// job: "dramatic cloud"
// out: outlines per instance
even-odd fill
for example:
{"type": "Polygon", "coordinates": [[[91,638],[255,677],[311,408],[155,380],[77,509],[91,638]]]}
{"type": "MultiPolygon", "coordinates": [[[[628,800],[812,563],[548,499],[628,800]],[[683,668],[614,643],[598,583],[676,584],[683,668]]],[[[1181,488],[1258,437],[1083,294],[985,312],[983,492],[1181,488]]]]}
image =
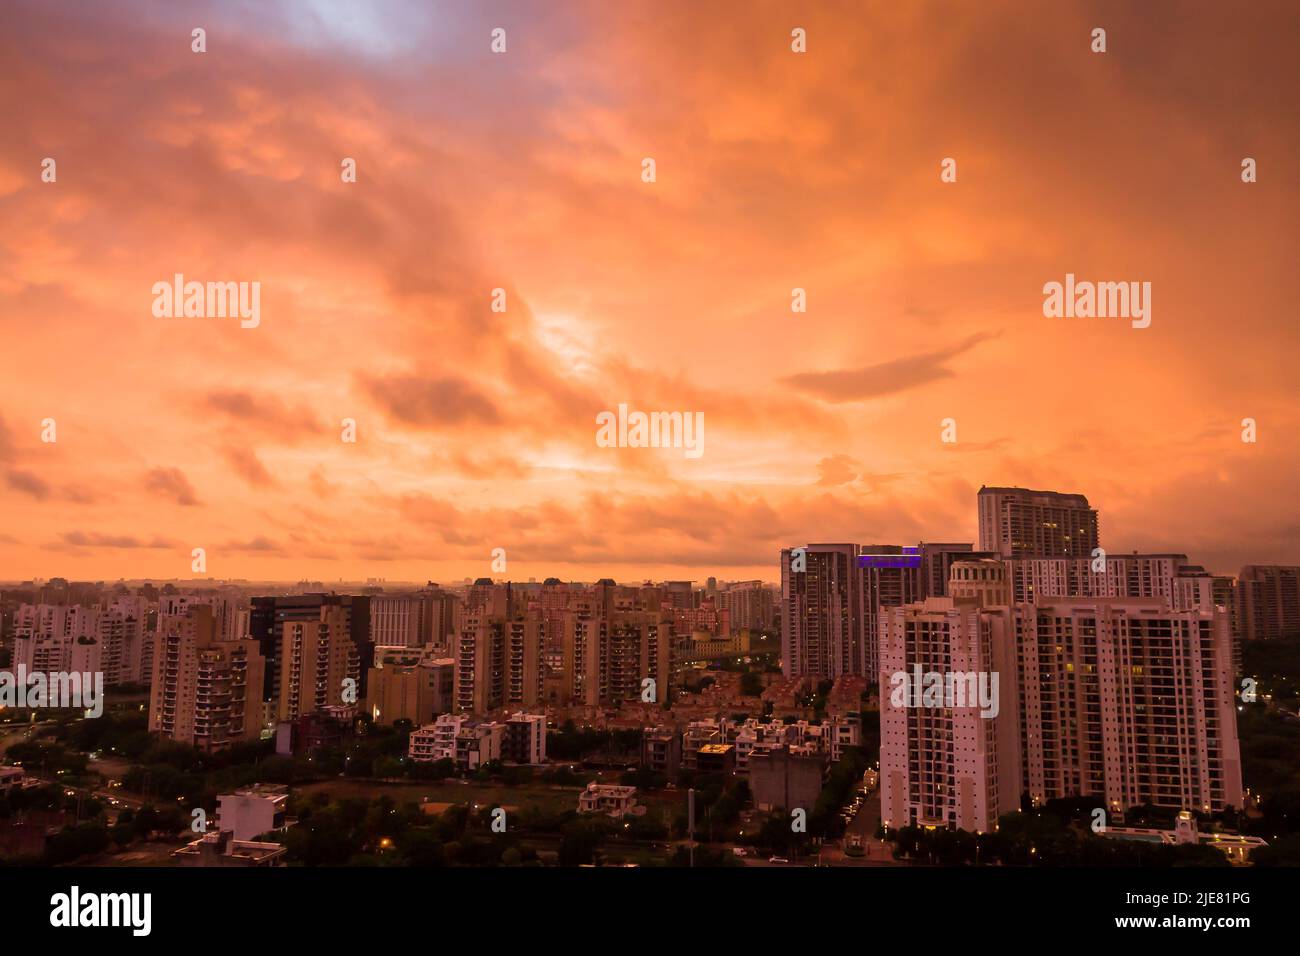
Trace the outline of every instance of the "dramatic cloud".
{"type": "Polygon", "coordinates": [[[226,457],[232,468],[246,481],[251,485],[257,487],[263,487],[275,484],[275,480],[259,459],[255,452],[248,448],[233,446],[225,449],[226,457]]]}
{"type": "Polygon", "coordinates": [[[238,426],[244,434],[271,436],[286,444],[308,437],[318,435],[324,431],[315,413],[303,406],[290,407],[274,396],[258,395],[248,391],[230,390],[219,390],[205,396],[200,407],[219,413],[238,426]]]}
{"type": "Polygon", "coordinates": [[[817,484],[831,486],[847,484],[855,479],[859,473],[860,463],[848,456],[842,455],[836,455],[821,459],[817,466],[820,478],[817,484]]]}
{"type": "Polygon", "coordinates": [[[0,513],[0,578],[158,576],[188,573],[190,548],[207,546],[213,574],[264,579],[354,579],[457,580],[489,573],[492,548],[507,548],[512,576],[776,577],[778,548],[824,538],[871,541],[974,540],[979,484],[1016,484],[1083,492],[1101,509],[1104,546],[1184,551],[1217,572],[1252,561],[1300,561],[1294,477],[1300,469],[1293,363],[1300,339],[1291,308],[1300,186],[1285,166],[1300,150],[1291,91],[1300,88],[1296,4],[1264,0],[1230,23],[1213,7],[1180,9],[1177,32],[1159,4],[1109,4],[1110,53],[1089,52],[1094,3],[799,3],[809,52],[790,52],[791,5],[662,0],[384,4],[340,18],[322,4],[201,4],[212,52],[190,53],[193,10],[136,0],[107,5],[11,0],[0,35],[0,215],[0,513]],[[1065,277],[1153,283],[1153,325],[1140,331],[1121,320],[1044,318],[1041,289],[1065,277]],[[705,414],[704,452],[597,446],[596,415],[619,407],[705,414]],[[201,281],[260,282],[262,321],[152,316],[152,287],[179,274],[201,281]],[[510,54],[491,56],[484,39],[499,22],[512,24],[510,54]],[[1260,182],[1239,181],[1244,156],[1259,159],[1260,182]],[[58,442],[41,443],[36,423],[57,419],[58,442]],[[1242,418],[1257,419],[1259,442],[1240,441],[1242,418]],[[57,183],[40,182],[43,157],[57,159],[57,183]],[[942,158],[957,160],[957,182],[939,181],[942,158]],[[357,182],[341,181],[341,158],[357,160],[357,182]],[[657,182],[641,182],[644,157],[657,160],[657,182]],[[807,312],[791,312],[792,289],[806,290],[807,312]]]}
{"type": "Polygon", "coordinates": [[[467,425],[493,425],[501,422],[502,416],[491,400],[466,381],[453,378],[430,380],[412,374],[382,378],[364,378],[363,385],[372,398],[393,418],[405,424],[432,427],[467,425]]]}
{"type": "Polygon", "coordinates": [[[51,490],[49,484],[38,476],[30,472],[17,469],[10,469],[6,475],[7,484],[11,488],[42,501],[49,497],[51,490]]]}
{"type": "Polygon", "coordinates": [[[787,377],[784,381],[794,387],[831,402],[845,402],[879,397],[918,387],[938,379],[954,377],[955,373],[943,363],[969,350],[990,336],[981,334],[973,336],[952,347],[858,369],[813,373],[802,373],[787,377]]]}
{"type": "Polygon", "coordinates": [[[150,470],[143,478],[142,484],[148,492],[169,499],[178,505],[193,506],[198,504],[193,489],[185,475],[177,468],[156,467],[150,470]]]}

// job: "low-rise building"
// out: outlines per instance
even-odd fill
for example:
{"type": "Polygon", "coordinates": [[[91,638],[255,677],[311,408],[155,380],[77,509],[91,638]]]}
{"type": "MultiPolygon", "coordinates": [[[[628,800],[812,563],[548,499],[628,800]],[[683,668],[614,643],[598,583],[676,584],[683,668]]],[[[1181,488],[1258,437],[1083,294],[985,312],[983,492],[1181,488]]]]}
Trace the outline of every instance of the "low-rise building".
{"type": "Polygon", "coordinates": [[[467,721],[456,735],[456,765],[461,770],[472,771],[488,763],[502,760],[502,746],[505,728],[503,724],[495,721],[481,722],[467,721]]]}
{"type": "Polygon", "coordinates": [[[213,831],[174,851],[172,855],[180,866],[195,867],[279,867],[285,865],[286,847],[277,843],[235,839],[231,831],[213,831]]]}
{"type": "Polygon", "coordinates": [[[456,738],[462,726],[469,719],[461,715],[442,714],[435,721],[412,732],[409,739],[408,754],[411,760],[418,762],[435,762],[446,759],[455,760],[456,754],[456,738]]]}
{"type": "Polygon", "coordinates": [[[729,775],[734,772],[736,764],[736,749],[734,745],[726,743],[709,743],[699,748],[696,755],[696,768],[698,773],[718,773],[729,775]]]}
{"type": "Polygon", "coordinates": [[[256,784],[228,794],[218,795],[217,831],[231,833],[233,841],[250,841],[258,835],[286,828],[285,811],[288,798],[288,789],[282,785],[256,784]]]}
{"type": "Polygon", "coordinates": [[[1234,866],[1248,864],[1251,851],[1269,845],[1262,838],[1228,833],[1200,833],[1191,812],[1183,811],[1178,814],[1173,831],[1150,828],[1104,827],[1099,834],[1107,838],[1172,845],[1201,845],[1210,846],[1220,850],[1234,866]]]}
{"type": "Polygon", "coordinates": [[[0,771],[0,796],[23,787],[25,779],[25,770],[20,767],[1,766],[0,771]]]}
{"type": "Polygon", "coordinates": [[[779,808],[790,810],[798,808],[811,812],[821,792],[826,764],[821,754],[795,754],[787,746],[768,751],[752,753],[749,760],[749,784],[755,808],[763,812],[779,808]]]}
{"type": "Polygon", "coordinates": [[[671,781],[675,781],[679,778],[682,761],[682,735],[673,727],[644,728],[641,749],[641,764],[644,768],[663,774],[671,781]]]}
{"type": "Polygon", "coordinates": [[[590,783],[579,797],[578,813],[602,813],[618,820],[625,816],[643,816],[647,808],[637,804],[637,788],[632,786],[610,785],[590,783]]]}
{"type": "Polygon", "coordinates": [[[502,749],[502,759],[508,762],[535,766],[546,763],[547,722],[544,714],[528,714],[520,712],[511,715],[506,721],[502,749]]]}

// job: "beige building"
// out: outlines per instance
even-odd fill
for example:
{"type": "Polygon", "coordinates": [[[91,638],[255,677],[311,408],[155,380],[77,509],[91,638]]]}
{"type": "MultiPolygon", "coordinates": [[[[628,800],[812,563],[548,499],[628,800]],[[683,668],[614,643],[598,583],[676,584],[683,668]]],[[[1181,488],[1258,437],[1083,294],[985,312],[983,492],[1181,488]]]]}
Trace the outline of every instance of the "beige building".
{"type": "Polygon", "coordinates": [[[1010,637],[993,629],[989,616],[970,598],[936,597],[882,613],[880,636],[881,820],[888,826],[954,827],[975,832],[992,831],[1000,815],[1017,810],[1021,793],[1016,700],[1015,647],[1010,637]]]}
{"type": "Polygon", "coordinates": [[[1083,495],[1003,487],[981,487],[978,494],[979,549],[1009,558],[1036,557],[1091,557],[1093,550],[1099,547],[1099,525],[1097,512],[1083,495]]]}
{"type": "Polygon", "coordinates": [[[150,693],[149,730],[179,743],[187,744],[209,751],[219,751],[238,741],[259,739],[261,731],[261,701],[259,693],[263,681],[264,661],[254,640],[220,641],[212,609],[205,605],[191,605],[183,616],[171,615],[157,636],[150,693]]]}
{"type": "Polygon", "coordinates": [[[368,672],[366,709],[375,723],[390,724],[400,720],[408,720],[418,727],[430,722],[438,715],[452,711],[454,704],[455,660],[450,658],[434,658],[426,651],[419,649],[377,648],[375,664],[368,672]]]}
{"type": "Polygon", "coordinates": [[[357,702],[345,700],[346,681],[352,681],[351,688],[356,691],[360,684],[360,663],[356,648],[350,636],[349,609],[341,605],[329,604],[321,606],[319,621],[285,621],[280,632],[280,665],[275,715],[277,720],[290,720],[324,707],[357,702]]]}
{"type": "Polygon", "coordinates": [[[1232,672],[1232,641],[1227,610],[1172,610],[1164,599],[1113,600],[1051,599],[990,613],[997,635],[1015,640],[1020,678],[1019,701],[1024,789],[1035,802],[1058,797],[1093,796],[1104,799],[1107,810],[1118,813],[1141,804],[1207,812],[1242,806],[1242,782],[1232,672]]]}

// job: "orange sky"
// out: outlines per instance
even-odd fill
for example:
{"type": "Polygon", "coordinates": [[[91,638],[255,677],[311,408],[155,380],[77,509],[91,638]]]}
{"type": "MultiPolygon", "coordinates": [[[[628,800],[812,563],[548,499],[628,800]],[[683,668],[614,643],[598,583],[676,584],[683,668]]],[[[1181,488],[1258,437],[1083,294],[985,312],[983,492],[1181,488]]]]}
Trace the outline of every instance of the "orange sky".
{"type": "Polygon", "coordinates": [[[1295,305],[1300,14],[1294,4],[717,2],[376,4],[286,4],[6,3],[0,50],[0,578],[190,577],[190,548],[205,547],[214,577],[444,580],[489,574],[492,548],[506,548],[509,578],[777,577],[777,549],[810,541],[975,540],[975,492],[982,483],[1083,492],[1098,509],[1108,550],[1180,550],[1218,572],[1249,562],[1298,562],[1295,305]],[[1140,331],[1121,319],[1044,319],[1042,286],[1070,272],[1082,279],[1152,282],[1153,323],[1140,331]],[[595,416],[618,407],[705,412],[705,452],[597,448],[595,416]],[[178,272],[195,279],[261,282],[261,322],[153,317],[151,287],[178,272]],[[1092,27],[1108,29],[1108,53],[1089,52],[1092,27]],[[1258,159],[1259,183],[1239,181],[1244,156],[1258,159]],[[340,182],[341,158],[357,158],[358,183],[340,182]],[[790,313],[791,288],[807,289],[808,313],[790,313]],[[208,30],[208,53],[190,52],[192,27],[208,30]],[[958,182],[940,183],[939,161],[957,159],[958,182]],[[789,51],[794,26],[808,30],[808,53],[789,51]],[[494,26],[507,29],[507,54],[489,51],[494,26]],[[1258,443],[1239,441],[1245,416],[1258,420],[1258,443]],[[492,288],[507,289],[508,312],[490,311],[492,288]],[[57,159],[57,183],[39,181],[45,156],[57,159]],[[957,419],[957,444],[939,441],[945,417],[957,419]],[[657,160],[657,183],[641,182],[642,158],[657,160]],[[359,423],[355,445],[339,440],[346,417],[359,423]],[[43,418],[56,419],[57,442],[41,442],[43,418]]]}

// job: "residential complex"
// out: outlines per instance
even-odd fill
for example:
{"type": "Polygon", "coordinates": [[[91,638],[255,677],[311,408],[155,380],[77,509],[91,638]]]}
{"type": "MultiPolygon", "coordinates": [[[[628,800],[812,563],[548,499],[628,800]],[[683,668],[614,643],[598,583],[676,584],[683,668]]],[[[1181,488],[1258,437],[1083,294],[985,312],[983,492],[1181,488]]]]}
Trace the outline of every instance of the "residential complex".
{"type": "Polygon", "coordinates": [[[981,487],[978,496],[979,548],[1009,558],[1044,557],[1091,557],[1094,549],[1100,547],[1098,515],[1084,495],[1001,487],[981,487]]]}

